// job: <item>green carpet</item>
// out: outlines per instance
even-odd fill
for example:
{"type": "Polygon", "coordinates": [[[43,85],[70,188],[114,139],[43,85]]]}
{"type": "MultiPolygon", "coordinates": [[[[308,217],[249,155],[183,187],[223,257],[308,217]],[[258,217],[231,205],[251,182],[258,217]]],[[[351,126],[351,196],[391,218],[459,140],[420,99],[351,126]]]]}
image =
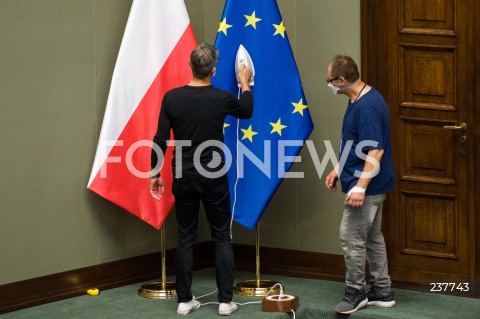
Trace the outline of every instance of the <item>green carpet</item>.
{"type": "MultiPolygon", "coordinates": [[[[135,284],[114,289],[102,291],[99,296],[94,297],[87,295],[0,315],[1,319],[19,318],[30,319],[52,319],[63,318],[95,319],[108,318],[116,319],[131,318],[157,318],[166,319],[183,317],[176,314],[177,300],[158,300],[142,298],[137,295],[137,291],[142,284],[135,284]]],[[[480,299],[466,298],[414,291],[395,289],[396,307],[385,309],[377,307],[367,307],[351,315],[350,318],[362,318],[375,319],[382,318],[427,319],[480,319],[480,299]]],[[[343,296],[344,290],[343,283],[328,281],[264,275],[261,279],[271,279],[281,282],[285,287],[286,293],[299,295],[300,303],[296,313],[296,319],[348,318],[348,316],[335,315],[333,309],[343,296]]],[[[293,314],[279,313],[262,313],[260,304],[249,304],[241,307],[229,318],[267,319],[282,319],[293,318],[293,314]]],[[[205,295],[215,290],[214,269],[204,269],[194,273],[193,293],[197,296],[205,295]]],[[[198,310],[190,314],[185,318],[222,318],[217,314],[218,305],[205,305],[198,310]]],[[[254,279],[254,273],[236,272],[236,281],[254,279]]],[[[261,298],[255,298],[243,297],[234,295],[234,301],[241,303],[261,300],[261,298]]],[[[199,299],[203,303],[216,301],[216,294],[199,299]]]]}

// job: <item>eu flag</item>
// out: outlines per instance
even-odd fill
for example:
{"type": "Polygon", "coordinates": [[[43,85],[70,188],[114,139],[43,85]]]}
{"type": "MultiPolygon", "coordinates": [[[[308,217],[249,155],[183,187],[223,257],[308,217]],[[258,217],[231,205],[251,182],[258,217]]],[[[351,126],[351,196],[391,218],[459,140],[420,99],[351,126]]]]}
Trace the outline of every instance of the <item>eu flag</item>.
{"type": "Polygon", "coordinates": [[[247,120],[239,120],[233,117],[227,117],[224,127],[225,144],[232,155],[232,164],[228,172],[233,217],[235,221],[248,228],[253,230],[270,200],[301,149],[305,140],[313,130],[313,124],[302,88],[299,74],[289,42],[285,26],[275,0],[227,0],[220,22],[215,44],[220,52],[216,75],[212,79],[213,86],[229,91],[235,95],[239,93],[235,71],[235,58],[239,46],[243,45],[251,56],[255,70],[254,86],[251,88],[254,101],[254,112],[252,118],[247,120]]]}

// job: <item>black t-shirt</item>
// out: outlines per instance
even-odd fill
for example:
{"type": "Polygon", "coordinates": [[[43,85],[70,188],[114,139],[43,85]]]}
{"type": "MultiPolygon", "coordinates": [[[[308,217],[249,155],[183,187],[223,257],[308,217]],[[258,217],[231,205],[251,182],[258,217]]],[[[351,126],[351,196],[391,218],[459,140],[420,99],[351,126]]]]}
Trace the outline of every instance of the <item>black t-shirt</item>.
{"type": "MultiPolygon", "coordinates": [[[[243,92],[239,100],[231,93],[209,86],[186,86],[169,90],[164,96],[158,124],[158,128],[153,140],[161,149],[164,155],[167,147],[166,141],[170,139],[170,132],[172,128],[175,141],[184,144],[191,142],[191,146],[181,146],[182,154],[183,168],[193,167],[194,155],[196,150],[203,142],[211,140],[223,142],[223,127],[226,116],[231,115],[240,118],[251,118],[253,111],[253,99],[250,91],[243,92]]],[[[211,146],[202,151],[201,156],[195,160],[206,163],[210,162],[214,151],[219,153],[223,163],[223,153],[219,148],[211,146]]],[[[157,153],[152,149],[151,162],[152,168],[156,167],[158,160],[157,153]]],[[[174,158],[173,167],[177,163],[174,158]]]]}

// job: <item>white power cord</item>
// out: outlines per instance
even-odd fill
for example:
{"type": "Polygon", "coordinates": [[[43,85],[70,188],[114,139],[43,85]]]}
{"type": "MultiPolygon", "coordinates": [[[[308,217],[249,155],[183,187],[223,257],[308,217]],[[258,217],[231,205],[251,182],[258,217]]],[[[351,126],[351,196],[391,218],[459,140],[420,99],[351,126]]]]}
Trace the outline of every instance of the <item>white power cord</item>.
{"type": "MultiPolygon", "coordinates": [[[[194,299],[198,300],[199,299],[206,297],[215,293],[216,291],[217,293],[217,289],[215,289],[215,290],[209,293],[198,297],[194,297],[194,299]]],[[[255,301],[255,302],[237,303],[235,304],[240,305],[254,304],[261,303],[261,301],[255,301]]],[[[200,305],[202,306],[214,304],[217,305],[221,304],[218,302],[207,302],[205,303],[201,303],[200,305]]]]}
{"type": "Polygon", "coordinates": [[[283,286],[279,283],[277,283],[273,285],[270,289],[265,296],[266,297],[270,294],[275,287],[278,286],[280,287],[280,295],[278,296],[282,297],[283,295],[283,286]]]}
{"type": "MultiPolygon", "coordinates": [[[[280,283],[275,283],[270,289],[264,297],[267,297],[273,290],[276,286],[280,286],[280,292],[279,296],[280,298],[285,295],[284,294],[283,287],[280,283]]],[[[249,302],[241,303],[236,302],[237,305],[242,306],[252,304],[260,304],[262,303],[261,299],[260,301],[253,301],[249,302]]],[[[213,294],[218,291],[217,290],[216,288],[214,291],[198,297],[193,296],[193,299],[197,300],[208,296],[213,294]]],[[[213,305],[218,305],[221,303],[217,302],[207,302],[205,303],[200,303],[201,306],[210,305],[215,304],[213,305]]],[[[295,312],[292,308],[291,311],[293,314],[293,319],[297,318],[295,312]]]]}
{"type": "MultiPolygon", "coordinates": [[[[216,288],[215,290],[211,292],[204,295],[200,296],[194,299],[196,299],[197,300],[213,294],[218,291],[217,290],[216,288]]],[[[213,304],[220,304],[217,302],[209,302],[205,303],[200,303],[201,306],[213,304]]]]}
{"type": "Polygon", "coordinates": [[[207,296],[214,294],[216,291],[217,293],[217,287],[215,290],[209,293],[195,298],[194,296],[194,299],[200,299],[207,296]]]}
{"type": "MultiPolygon", "coordinates": [[[[232,230],[235,211],[237,195],[237,190],[236,192],[238,181],[239,181],[238,172],[239,172],[238,155],[239,145],[238,147],[239,139],[239,127],[240,119],[237,119],[236,138],[236,157],[237,155],[236,164],[236,180],[234,186],[234,198],[232,208],[232,213],[230,225],[230,236],[232,241],[233,239],[232,230]]],[[[241,89],[242,88],[239,88],[238,95],[238,99],[240,99],[241,89]]]]}

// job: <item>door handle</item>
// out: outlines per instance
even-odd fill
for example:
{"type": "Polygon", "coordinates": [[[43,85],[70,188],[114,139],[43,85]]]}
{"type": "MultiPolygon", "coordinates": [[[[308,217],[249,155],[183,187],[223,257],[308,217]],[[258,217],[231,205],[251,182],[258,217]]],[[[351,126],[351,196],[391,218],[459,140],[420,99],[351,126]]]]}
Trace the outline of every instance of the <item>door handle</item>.
{"type": "Polygon", "coordinates": [[[444,129],[458,130],[465,131],[467,130],[467,125],[466,123],[462,123],[458,126],[454,126],[456,125],[450,126],[443,126],[444,129]]]}
{"type": "MultiPolygon", "coordinates": [[[[456,126],[457,125],[449,126],[443,126],[444,129],[456,130],[460,130],[464,132],[468,129],[467,128],[467,124],[463,122],[464,123],[460,123],[460,125],[456,126]]],[[[467,139],[467,137],[465,133],[463,133],[461,137],[460,138],[460,143],[462,144],[466,143],[467,139]]]]}

